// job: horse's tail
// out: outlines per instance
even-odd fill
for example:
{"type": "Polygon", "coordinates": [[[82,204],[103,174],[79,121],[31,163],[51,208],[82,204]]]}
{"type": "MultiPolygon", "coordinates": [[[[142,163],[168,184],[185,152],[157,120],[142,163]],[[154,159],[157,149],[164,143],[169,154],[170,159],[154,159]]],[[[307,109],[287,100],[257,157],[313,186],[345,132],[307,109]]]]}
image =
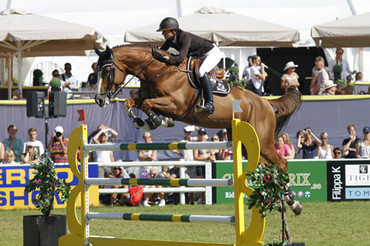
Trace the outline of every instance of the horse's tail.
{"type": "Polygon", "coordinates": [[[301,105],[302,101],[301,100],[301,93],[294,87],[290,87],[285,95],[277,99],[269,100],[270,104],[274,107],[274,109],[276,112],[276,120],[275,137],[279,134],[286,125],[288,122],[293,113],[299,109],[301,105]]]}

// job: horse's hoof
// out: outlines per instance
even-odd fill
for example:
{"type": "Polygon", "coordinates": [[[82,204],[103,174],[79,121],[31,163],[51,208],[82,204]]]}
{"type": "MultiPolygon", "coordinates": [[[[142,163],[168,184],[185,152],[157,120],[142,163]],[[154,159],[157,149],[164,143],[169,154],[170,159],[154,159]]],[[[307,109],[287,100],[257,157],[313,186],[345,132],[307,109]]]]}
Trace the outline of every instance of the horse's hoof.
{"type": "Polygon", "coordinates": [[[162,120],[162,124],[160,124],[164,127],[174,127],[175,124],[174,123],[173,119],[168,117],[164,117],[162,120]]]}
{"type": "Polygon", "coordinates": [[[303,209],[303,206],[300,202],[296,201],[295,202],[291,207],[292,210],[296,216],[300,215],[303,209]]]}
{"type": "Polygon", "coordinates": [[[158,127],[154,121],[151,119],[149,118],[144,121],[149,125],[151,131],[152,130],[153,130],[157,128],[158,127]]]}
{"type": "Polygon", "coordinates": [[[145,124],[145,122],[139,118],[136,118],[132,119],[134,123],[135,128],[140,129],[138,128],[142,128],[145,124]]]}

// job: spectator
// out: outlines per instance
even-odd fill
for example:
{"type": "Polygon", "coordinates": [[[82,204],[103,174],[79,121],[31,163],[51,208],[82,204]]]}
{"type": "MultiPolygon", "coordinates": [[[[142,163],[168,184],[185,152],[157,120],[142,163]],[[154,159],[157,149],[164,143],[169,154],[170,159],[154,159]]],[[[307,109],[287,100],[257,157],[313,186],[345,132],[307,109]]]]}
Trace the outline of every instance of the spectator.
{"type": "Polygon", "coordinates": [[[324,95],[335,95],[336,89],[337,89],[337,85],[332,82],[334,81],[330,80],[327,80],[329,81],[325,81],[324,85],[325,91],[324,90],[324,95]]]}
{"type": "Polygon", "coordinates": [[[362,72],[357,72],[355,76],[355,82],[362,82],[363,78],[363,76],[362,72]]]}
{"type": "Polygon", "coordinates": [[[337,80],[339,80],[346,81],[344,80],[350,81],[351,79],[347,76],[349,76],[353,73],[354,73],[358,72],[356,70],[352,72],[350,68],[347,60],[343,58],[344,50],[341,48],[337,48],[336,51],[336,55],[335,59],[331,61],[329,65],[329,69],[331,74],[334,78],[334,80],[337,84],[337,80]]]}
{"type": "Polygon", "coordinates": [[[258,56],[256,55],[252,57],[253,65],[250,70],[251,70],[251,78],[253,87],[252,90],[255,93],[260,96],[262,96],[264,92],[264,87],[263,85],[266,79],[267,75],[267,74],[265,71],[265,67],[264,63],[261,62],[261,58],[258,56]],[[261,66],[260,68],[259,70],[259,66],[261,66]]]}
{"type": "Polygon", "coordinates": [[[351,124],[347,126],[347,130],[349,135],[349,138],[344,139],[342,143],[342,149],[344,152],[344,158],[356,158],[356,146],[360,141],[360,140],[356,135],[356,129],[354,125],[352,124],[351,124]]]}
{"type": "MultiPolygon", "coordinates": [[[[36,128],[31,128],[28,130],[29,140],[31,142],[32,142],[36,152],[40,155],[40,156],[44,154],[45,150],[44,149],[43,143],[41,141],[37,140],[37,132],[36,128]]],[[[25,147],[24,150],[26,149],[25,147]]]]}
{"type": "Polygon", "coordinates": [[[321,144],[321,143],[320,139],[315,136],[312,131],[311,128],[308,127],[303,130],[303,134],[300,133],[298,137],[297,143],[297,147],[298,149],[302,149],[303,152],[302,157],[304,159],[312,159],[317,155],[316,152],[317,147],[321,144]],[[315,139],[313,140],[312,141],[312,136],[315,139]],[[303,137],[303,141],[302,139],[303,137]]]}
{"type": "Polygon", "coordinates": [[[343,153],[341,148],[340,147],[336,147],[335,149],[334,147],[333,154],[334,152],[333,159],[342,159],[343,157],[343,153]]]}
{"type": "Polygon", "coordinates": [[[16,125],[9,125],[7,129],[9,137],[3,140],[3,145],[4,143],[5,150],[9,150],[9,149],[13,151],[15,155],[15,157],[14,161],[16,162],[20,162],[21,160],[21,156],[23,152],[24,144],[23,140],[19,138],[16,138],[16,136],[18,129],[16,125]]]}
{"type": "MultiPolygon", "coordinates": [[[[218,149],[212,149],[211,151],[215,157],[217,161],[218,160],[220,159],[220,155],[222,152],[222,150],[218,149]]],[[[219,141],[219,136],[216,134],[215,134],[211,137],[211,141],[214,142],[219,142],[220,140],[219,141]]]]}
{"type": "Polygon", "coordinates": [[[294,156],[290,148],[287,144],[284,143],[284,140],[282,135],[281,135],[276,138],[276,141],[274,145],[275,149],[279,155],[288,160],[289,159],[293,159],[294,157],[294,156]]]}
{"type": "Polygon", "coordinates": [[[57,126],[54,131],[51,135],[51,138],[48,145],[48,151],[49,149],[51,159],[56,163],[68,163],[67,148],[69,139],[64,137],[64,130],[62,126],[57,126]]]}
{"type": "MultiPolygon", "coordinates": [[[[141,161],[153,161],[157,160],[157,150],[140,150],[138,154],[138,160],[141,161]]],[[[142,136],[144,140],[145,143],[152,143],[152,136],[150,132],[145,132],[142,136]]],[[[140,168],[140,173],[142,176],[144,172],[145,173],[148,174],[151,167],[149,166],[144,166],[140,168]]]]}
{"type": "Polygon", "coordinates": [[[97,68],[98,63],[96,62],[94,62],[91,66],[91,67],[93,71],[93,73],[90,73],[87,80],[88,85],[90,90],[96,90],[97,84],[97,79],[98,75],[97,68]]]}
{"type": "Polygon", "coordinates": [[[312,70],[312,78],[310,87],[311,95],[322,95],[324,92],[324,83],[329,80],[329,70],[325,67],[324,58],[320,56],[316,58],[315,66],[312,70]]]}
{"type": "Polygon", "coordinates": [[[49,100],[49,98],[51,91],[61,91],[63,90],[63,86],[61,81],[60,80],[60,75],[58,70],[56,68],[52,73],[52,78],[50,82],[49,81],[48,90],[47,96],[49,100]]]}
{"type": "MultiPolygon", "coordinates": [[[[94,151],[94,160],[95,162],[104,163],[109,163],[114,162],[113,152],[111,151],[94,151]]],[[[109,129],[107,128],[101,128],[93,138],[92,141],[93,144],[108,144],[108,135],[109,129]]],[[[106,177],[106,176],[109,172],[109,168],[103,167],[99,167],[99,177],[101,178],[106,177]]]]}
{"type": "Polygon", "coordinates": [[[334,148],[332,145],[328,144],[328,135],[326,132],[322,132],[320,135],[321,143],[318,148],[318,158],[321,159],[333,159],[333,154],[334,148]]]}
{"type": "MultiPolygon", "coordinates": [[[[216,157],[212,154],[211,150],[199,149],[195,149],[193,150],[194,160],[199,161],[214,161],[216,157]]],[[[204,179],[205,177],[205,166],[197,166],[196,168],[197,178],[201,178],[204,179]]],[[[206,132],[204,128],[200,128],[198,131],[198,141],[201,142],[205,142],[206,140],[206,132]]],[[[205,202],[205,195],[203,191],[201,194],[200,192],[200,201],[197,203],[204,204],[205,202]]]]}
{"type": "MultiPolygon", "coordinates": [[[[220,159],[223,160],[232,160],[233,158],[233,153],[232,149],[223,149],[221,150],[220,159]]],[[[228,141],[227,129],[223,129],[222,133],[223,139],[222,137],[222,141],[228,141]]]]}
{"type": "MultiPolygon", "coordinates": [[[[127,201],[128,197],[128,193],[112,193],[111,195],[110,193],[109,205],[112,206],[113,206],[118,203],[120,205],[125,205],[127,201]]],[[[125,170],[120,167],[116,166],[117,167],[111,167],[111,170],[107,175],[108,178],[130,178],[130,177],[125,170]]],[[[105,186],[105,188],[113,188],[111,189],[123,188],[127,189],[129,188],[128,185],[120,185],[122,186],[117,185],[114,185],[110,186],[105,186]]]]}
{"type": "Polygon", "coordinates": [[[295,72],[295,68],[299,66],[297,65],[295,65],[293,61],[289,61],[286,65],[284,69],[285,72],[281,79],[281,88],[285,90],[285,93],[287,93],[288,88],[294,85],[297,90],[300,85],[299,82],[299,77],[297,73],[295,72]]]}
{"type": "Polygon", "coordinates": [[[12,100],[19,100],[23,99],[22,97],[22,93],[20,89],[16,89],[12,92],[13,98],[12,96],[12,100]]]}
{"type": "Polygon", "coordinates": [[[250,72],[252,65],[253,67],[253,62],[252,60],[253,56],[249,56],[248,59],[248,66],[245,67],[243,71],[242,78],[242,79],[246,81],[247,84],[249,82],[251,78],[250,73],[251,75],[251,70],[250,72]]]}
{"type": "Polygon", "coordinates": [[[139,90],[137,89],[133,89],[129,91],[129,94],[132,99],[136,99],[139,98],[139,90]]]}
{"type": "Polygon", "coordinates": [[[5,153],[5,157],[3,161],[3,165],[4,164],[14,165],[19,164],[14,161],[15,157],[15,155],[13,151],[9,149],[10,150],[6,150],[5,153]]]}
{"type": "MultiPolygon", "coordinates": [[[[298,136],[302,135],[303,137],[304,133],[304,130],[301,130],[297,131],[296,135],[297,143],[298,145],[298,141],[302,144],[304,140],[304,139],[302,136],[301,138],[298,136]]],[[[303,153],[302,149],[298,149],[298,151],[296,155],[296,159],[303,159],[303,155],[302,151],[303,153]]]]}
{"type": "Polygon", "coordinates": [[[24,145],[26,146],[25,152],[21,157],[21,163],[26,164],[33,164],[37,163],[39,159],[36,153],[34,143],[32,142],[28,142],[24,145]]]}
{"type": "Polygon", "coordinates": [[[290,137],[289,137],[288,133],[285,132],[280,135],[284,138],[283,139],[284,143],[288,145],[292,153],[294,159],[295,157],[295,148],[291,141],[290,137]]]}
{"type": "Polygon", "coordinates": [[[368,126],[367,126],[363,128],[363,133],[364,137],[362,142],[359,141],[356,146],[356,155],[358,158],[369,159],[370,159],[370,127],[368,126]]]}
{"type": "Polygon", "coordinates": [[[65,71],[66,72],[62,74],[60,78],[63,85],[64,91],[68,93],[67,98],[72,100],[73,96],[70,92],[78,89],[79,85],[78,83],[78,79],[74,76],[71,74],[72,67],[70,63],[65,63],[64,69],[65,71]]]}
{"type": "Polygon", "coordinates": [[[2,162],[4,160],[5,156],[5,148],[3,143],[1,141],[0,143],[0,162],[2,162]]]}
{"type": "MultiPolygon", "coordinates": [[[[150,193],[145,193],[144,196],[144,200],[143,204],[145,207],[149,207],[151,206],[150,203],[152,204],[158,202],[158,206],[165,206],[166,204],[164,197],[164,193],[162,192],[158,193],[154,193],[156,194],[150,193]]],[[[152,179],[157,178],[158,171],[156,167],[151,167],[149,171],[149,175],[141,178],[148,178],[152,179]]],[[[151,185],[153,186],[148,186],[146,187],[155,188],[162,188],[162,186],[156,185],[151,185]]]]}

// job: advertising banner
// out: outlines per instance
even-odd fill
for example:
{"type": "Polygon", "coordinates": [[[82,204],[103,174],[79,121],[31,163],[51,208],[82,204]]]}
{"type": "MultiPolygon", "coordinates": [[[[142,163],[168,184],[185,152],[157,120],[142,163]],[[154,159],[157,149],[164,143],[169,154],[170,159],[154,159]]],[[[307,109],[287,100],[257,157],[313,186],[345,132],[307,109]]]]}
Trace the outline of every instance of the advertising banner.
{"type": "MultiPolygon", "coordinates": [[[[327,196],[326,165],[326,161],[289,161],[288,165],[288,169],[290,181],[290,185],[292,189],[296,194],[296,200],[303,201],[327,201],[327,196]]],[[[233,162],[218,162],[213,166],[214,172],[214,178],[228,179],[233,178],[233,162]]],[[[226,203],[234,203],[234,194],[232,188],[224,187],[217,187],[215,193],[215,202],[219,204],[226,203]]],[[[243,162],[243,170],[246,166],[246,162],[243,162]]],[[[249,186],[253,187],[253,183],[248,183],[249,186]]]]}
{"type": "Polygon", "coordinates": [[[327,164],[328,184],[327,195],[329,201],[360,200],[370,200],[370,160],[365,160],[361,159],[355,160],[348,160],[344,159],[339,161],[328,161],[327,164]]]}
{"type": "MultiPolygon", "coordinates": [[[[36,171],[29,165],[0,165],[0,210],[20,209],[29,208],[36,209],[32,201],[39,193],[38,189],[31,193],[25,193],[25,187],[34,176],[33,172],[36,171]]],[[[67,183],[73,187],[78,184],[78,178],[72,174],[68,164],[61,165],[54,165],[59,179],[66,179],[67,183]]],[[[90,205],[99,205],[99,201],[98,188],[91,188],[90,195],[90,205]]],[[[89,165],[89,173],[90,177],[98,177],[98,169],[97,165],[89,165]]],[[[67,205],[62,203],[59,197],[56,194],[54,208],[63,208],[67,205]]]]}

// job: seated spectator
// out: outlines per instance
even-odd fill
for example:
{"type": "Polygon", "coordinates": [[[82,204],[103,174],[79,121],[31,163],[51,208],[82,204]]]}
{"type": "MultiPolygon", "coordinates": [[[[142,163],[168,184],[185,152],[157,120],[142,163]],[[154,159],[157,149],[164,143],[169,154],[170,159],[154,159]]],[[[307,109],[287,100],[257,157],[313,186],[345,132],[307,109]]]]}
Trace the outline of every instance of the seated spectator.
{"type": "Polygon", "coordinates": [[[64,137],[64,130],[62,126],[57,126],[54,131],[51,135],[51,138],[48,145],[48,151],[49,149],[51,159],[56,163],[68,163],[67,148],[69,139],[64,137]]]}
{"type": "Polygon", "coordinates": [[[303,129],[303,133],[304,134],[300,133],[297,140],[297,147],[298,149],[302,149],[303,153],[302,158],[305,159],[312,159],[317,155],[316,150],[317,148],[321,143],[320,139],[315,136],[312,131],[310,127],[303,129]],[[311,140],[313,136],[314,140],[311,140]]]}
{"type": "MultiPolygon", "coordinates": [[[[215,161],[215,157],[211,151],[212,150],[200,149],[194,149],[193,152],[194,160],[199,161],[215,161]]],[[[201,178],[204,179],[205,177],[205,166],[197,166],[196,168],[197,178],[201,178]]],[[[204,128],[200,128],[198,132],[198,142],[205,142],[206,140],[206,132],[204,128]]],[[[204,205],[205,201],[205,195],[203,191],[201,194],[200,192],[200,199],[199,203],[204,205]]]]}
{"type": "MultiPolygon", "coordinates": [[[[222,149],[221,152],[220,156],[220,160],[232,160],[233,158],[233,153],[232,149],[222,149]]],[[[222,141],[228,141],[227,129],[223,129],[222,133],[223,139],[222,137],[222,141]]]]}
{"type": "Polygon", "coordinates": [[[331,159],[333,158],[333,154],[334,148],[332,145],[328,144],[328,135],[326,132],[322,132],[320,135],[321,143],[318,148],[318,158],[321,159],[331,159]]]}
{"type": "Polygon", "coordinates": [[[19,164],[14,161],[15,157],[15,155],[13,151],[11,150],[6,150],[5,153],[5,157],[3,161],[3,164],[7,164],[12,165],[19,164]]]}
{"type": "MultiPolygon", "coordinates": [[[[138,154],[138,160],[141,161],[153,161],[157,160],[157,150],[140,150],[138,154]]],[[[152,143],[152,136],[150,132],[145,132],[142,136],[144,140],[145,143],[152,143]]],[[[140,172],[141,174],[145,173],[149,173],[150,166],[145,166],[140,168],[140,172]]]]}
{"type": "Polygon", "coordinates": [[[332,82],[334,81],[330,80],[327,80],[329,81],[325,81],[324,85],[325,91],[324,90],[324,95],[335,95],[335,93],[337,89],[337,85],[332,82]]]}
{"type": "MultiPolygon", "coordinates": [[[[166,202],[164,198],[164,193],[162,192],[158,193],[154,193],[156,194],[150,193],[145,193],[144,196],[144,200],[143,204],[145,207],[149,207],[154,204],[158,202],[158,206],[165,206],[166,204],[166,202]]],[[[143,178],[147,178],[152,179],[157,178],[158,174],[157,176],[158,171],[156,167],[151,167],[153,168],[150,168],[148,176],[141,177],[143,178]]],[[[150,186],[146,186],[146,188],[150,187],[151,188],[162,188],[162,186],[156,185],[152,185],[150,186]]]]}
{"type": "Polygon", "coordinates": [[[36,152],[41,156],[42,155],[43,155],[45,150],[44,149],[43,143],[41,141],[37,140],[37,129],[35,128],[31,128],[28,130],[29,140],[31,142],[32,142],[36,152]]]}
{"type": "Polygon", "coordinates": [[[339,147],[335,147],[337,148],[334,148],[333,152],[334,156],[333,154],[333,159],[342,159],[343,157],[343,153],[341,148],[339,147]]]}
{"type": "Polygon", "coordinates": [[[368,126],[367,126],[363,128],[363,134],[364,136],[363,141],[359,141],[356,146],[356,155],[358,158],[369,159],[370,159],[370,127],[368,126]]]}
{"type": "Polygon", "coordinates": [[[286,144],[284,142],[282,135],[281,135],[276,138],[276,141],[274,145],[275,149],[279,155],[288,160],[289,159],[293,159],[294,157],[292,152],[289,146],[286,144]]]}
{"type": "Polygon", "coordinates": [[[356,146],[360,140],[356,135],[356,127],[352,124],[351,124],[347,126],[347,130],[349,135],[349,138],[344,139],[342,143],[342,149],[344,152],[344,158],[357,158],[356,153],[356,146]]]}
{"type": "Polygon", "coordinates": [[[357,72],[355,76],[355,82],[362,82],[363,76],[362,72],[357,72]]]}
{"type": "Polygon", "coordinates": [[[39,159],[36,153],[34,143],[32,142],[28,142],[24,145],[26,145],[25,153],[21,155],[21,163],[24,164],[34,164],[38,162],[39,160],[39,159]]]}
{"type": "Polygon", "coordinates": [[[12,93],[13,97],[12,95],[12,100],[19,100],[23,99],[21,90],[19,89],[15,89],[12,93]]]}
{"type": "Polygon", "coordinates": [[[23,153],[24,143],[22,139],[18,138],[16,138],[16,136],[18,129],[16,125],[9,125],[7,129],[9,137],[3,140],[3,145],[4,143],[5,150],[9,150],[9,149],[13,151],[15,155],[15,157],[14,161],[16,162],[20,162],[21,160],[21,156],[23,153]]]}
{"type": "Polygon", "coordinates": [[[0,162],[2,162],[4,160],[5,156],[5,149],[4,144],[0,142],[0,162]]]}
{"type": "MultiPolygon", "coordinates": [[[[120,205],[125,205],[127,201],[128,195],[128,193],[112,193],[114,194],[110,194],[110,206],[113,206],[118,203],[120,205]]],[[[120,167],[116,166],[111,168],[111,173],[110,171],[107,175],[107,178],[130,178],[130,177],[125,170],[120,167]]],[[[110,188],[115,189],[120,188],[124,188],[128,189],[129,188],[128,185],[120,185],[122,186],[117,185],[113,185],[111,186],[105,186],[105,188],[110,188]]]]}
{"type": "MultiPolygon", "coordinates": [[[[220,159],[220,155],[222,151],[223,150],[217,149],[212,149],[211,151],[215,157],[217,161],[218,160],[220,159]]],[[[219,136],[216,134],[215,134],[211,137],[211,141],[214,142],[219,142],[219,136]]]]}
{"type": "Polygon", "coordinates": [[[293,61],[289,61],[286,65],[284,69],[285,72],[281,78],[281,88],[285,90],[285,93],[287,93],[288,88],[292,86],[294,86],[297,90],[300,85],[299,82],[299,77],[297,73],[295,72],[295,68],[299,66],[297,65],[295,65],[293,61]]]}
{"type": "MultiPolygon", "coordinates": [[[[113,155],[113,151],[94,151],[94,160],[95,162],[104,163],[110,163],[115,161],[113,155]]],[[[108,144],[108,135],[109,129],[105,128],[101,128],[96,134],[93,138],[92,141],[93,144],[108,144]]],[[[105,167],[99,167],[99,176],[100,178],[105,177],[109,172],[109,168],[105,167]]]]}
{"type": "Polygon", "coordinates": [[[288,145],[292,153],[294,159],[295,157],[295,148],[291,141],[290,137],[289,137],[288,133],[285,132],[280,135],[284,138],[283,139],[284,143],[288,145]]]}

